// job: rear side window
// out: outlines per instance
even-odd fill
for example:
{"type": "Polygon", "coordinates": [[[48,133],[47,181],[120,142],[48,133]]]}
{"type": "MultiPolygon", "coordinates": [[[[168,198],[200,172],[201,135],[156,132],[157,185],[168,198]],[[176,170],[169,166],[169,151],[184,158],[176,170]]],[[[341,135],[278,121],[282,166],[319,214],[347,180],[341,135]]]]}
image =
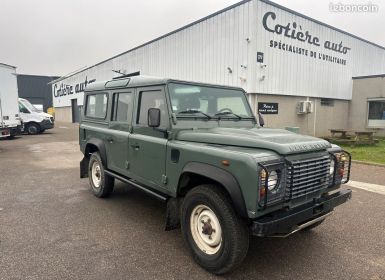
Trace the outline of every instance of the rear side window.
{"type": "Polygon", "coordinates": [[[88,117],[105,119],[107,111],[107,106],[108,98],[106,93],[100,93],[96,94],[91,94],[87,95],[86,104],[86,111],[85,115],[88,117]]]}
{"type": "Polygon", "coordinates": [[[131,93],[115,93],[113,99],[113,111],[111,120],[113,121],[122,122],[131,122],[132,116],[133,94],[131,93]]]}

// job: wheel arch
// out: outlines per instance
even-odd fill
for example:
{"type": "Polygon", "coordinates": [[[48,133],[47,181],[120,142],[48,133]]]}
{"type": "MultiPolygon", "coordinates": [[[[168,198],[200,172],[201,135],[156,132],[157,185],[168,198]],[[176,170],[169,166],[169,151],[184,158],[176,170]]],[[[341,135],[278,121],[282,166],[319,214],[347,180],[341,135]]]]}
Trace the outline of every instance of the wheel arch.
{"type": "Polygon", "coordinates": [[[23,124],[27,127],[27,131],[28,129],[28,127],[32,124],[36,125],[38,128],[38,132],[37,132],[38,134],[41,130],[41,126],[38,122],[34,121],[30,121],[26,123],[23,124]]]}
{"type": "Polygon", "coordinates": [[[92,139],[88,140],[85,146],[84,153],[84,158],[81,160],[80,165],[80,178],[84,178],[88,177],[88,167],[90,155],[95,152],[99,152],[102,162],[104,167],[107,167],[107,155],[105,145],[103,141],[99,139],[95,138],[90,138],[92,139]]]}
{"type": "Polygon", "coordinates": [[[225,192],[229,197],[232,203],[237,214],[243,217],[247,218],[248,216],[244,198],[239,184],[235,177],[229,172],[225,170],[215,166],[208,164],[196,162],[191,162],[185,165],[179,178],[177,193],[178,196],[183,196],[188,191],[194,187],[200,184],[205,183],[211,183],[216,184],[223,188],[225,192]]]}

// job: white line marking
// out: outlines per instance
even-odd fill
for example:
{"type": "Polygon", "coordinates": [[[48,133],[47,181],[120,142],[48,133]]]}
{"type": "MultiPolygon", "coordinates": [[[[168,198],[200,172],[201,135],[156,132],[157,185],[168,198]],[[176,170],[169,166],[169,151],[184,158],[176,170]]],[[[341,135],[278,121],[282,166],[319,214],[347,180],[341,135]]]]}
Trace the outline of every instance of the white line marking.
{"type": "Polygon", "coordinates": [[[68,127],[63,126],[59,126],[59,128],[64,129],[68,129],[68,127]]]}
{"type": "Polygon", "coordinates": [[[376,193],[380,194],[385,195],[385,187],[384,185],[380,185],[367,183],[355,181],[350,181],[345,185],[352,187],[362,189],[367,191],[376,193]]]}

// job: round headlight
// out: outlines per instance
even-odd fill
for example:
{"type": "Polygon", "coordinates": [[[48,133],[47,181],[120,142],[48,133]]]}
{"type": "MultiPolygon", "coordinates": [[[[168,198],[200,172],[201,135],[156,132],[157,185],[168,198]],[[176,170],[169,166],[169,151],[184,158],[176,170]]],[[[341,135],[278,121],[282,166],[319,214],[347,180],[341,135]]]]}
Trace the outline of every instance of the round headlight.
{"type": "Polygon", "coordinates": [[[330,163],[330,167],[329,171],[330,175],[333,175],[334,173],[335,167],[335,163],[333,159],[332,159],[330,163]]]}
{"type": "Polygon", "coordinates": [[[278,185],[278,175],[276,171],[271,171],[270,173],[269,171],[268,182],[268,189],[270,192],[274,192],[276,188],[278,185]]]}

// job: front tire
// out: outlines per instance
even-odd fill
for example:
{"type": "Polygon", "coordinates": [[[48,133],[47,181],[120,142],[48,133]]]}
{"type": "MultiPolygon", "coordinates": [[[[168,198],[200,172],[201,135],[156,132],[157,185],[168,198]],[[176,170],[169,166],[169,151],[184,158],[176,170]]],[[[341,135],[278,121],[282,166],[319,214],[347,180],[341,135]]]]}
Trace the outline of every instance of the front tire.
{"type": "Polygon", "coordinates": [[[110,176],[105,174],[104,170],[105,170],[100,156],[98,152],[94,152],[91,156],[89,161],[88,174],[90,184],[93,194],[98,197],[102,198],[110,196],[113,190],[114,186],[114,178],[110,176]]]}
{"type": "Polygon", "coordinates": [[[219,187],[212,185],[201,185],[188,192],[183,202],[181,216],[181,227],[183,236],[196,262],[205,269],[214,274],[223,274],[233,269],[242,262],[247,253],[249,244],[249,231],[244,221],[239,218],[229,200],[219,187]]]}
{"type": "Polygon", "coordinates": [[[34,123],[29,123],[27,126],[26,130],[28,134],[33,135],[39,134],[40,132],[40,126],[38,124],[34,123]]]}

